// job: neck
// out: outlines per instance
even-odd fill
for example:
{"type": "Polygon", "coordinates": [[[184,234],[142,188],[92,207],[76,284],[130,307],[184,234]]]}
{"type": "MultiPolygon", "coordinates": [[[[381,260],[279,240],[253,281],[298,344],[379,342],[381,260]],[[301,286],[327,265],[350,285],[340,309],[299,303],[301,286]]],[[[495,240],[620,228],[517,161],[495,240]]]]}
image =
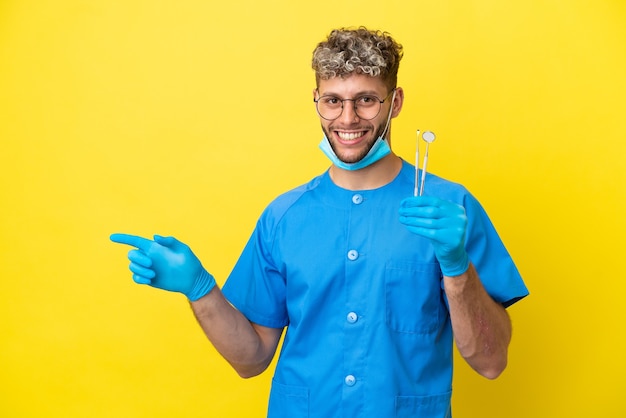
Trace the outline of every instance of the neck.
{"type": "Polygon", "coordinates": [[[402,165],[401,159],[392,152],[378,161],[364,168],[353,171],[344,170],[334,165],[331,166],[329,173],[332,180],[339,187],[349,190],[370,190],[382,187],[390,183],[397,176],[401,169],[402,165]]]}

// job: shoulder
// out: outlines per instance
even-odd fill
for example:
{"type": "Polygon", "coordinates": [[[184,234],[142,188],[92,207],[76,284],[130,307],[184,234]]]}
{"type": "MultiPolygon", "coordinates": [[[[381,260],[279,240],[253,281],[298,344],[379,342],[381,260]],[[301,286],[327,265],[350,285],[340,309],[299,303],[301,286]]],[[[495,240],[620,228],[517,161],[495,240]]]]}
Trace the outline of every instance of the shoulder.
{"type": "Polygon", "coordinates": [[[319,187],[327,173],[326,172],[309,181],[309,182],[301,185],[279,195],[270,202],[262,213],[260,221],[268,222],[277,222],[293,207],[306,196],[319,187]]]}

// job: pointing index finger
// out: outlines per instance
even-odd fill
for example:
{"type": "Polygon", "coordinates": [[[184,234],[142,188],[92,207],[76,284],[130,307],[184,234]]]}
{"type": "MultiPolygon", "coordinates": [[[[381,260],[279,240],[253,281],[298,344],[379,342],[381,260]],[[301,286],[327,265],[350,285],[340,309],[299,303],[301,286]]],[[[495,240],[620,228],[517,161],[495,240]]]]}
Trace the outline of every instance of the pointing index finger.
{"type": "Polygon", "coordinates": [[[148,239],[134,235],[118,233],[115,233],[110,236],[111,241],[122,244],[130,245],[138,248],[143,251],[148,251],[149,247],[152,245],[152,241],[148,239]]]}

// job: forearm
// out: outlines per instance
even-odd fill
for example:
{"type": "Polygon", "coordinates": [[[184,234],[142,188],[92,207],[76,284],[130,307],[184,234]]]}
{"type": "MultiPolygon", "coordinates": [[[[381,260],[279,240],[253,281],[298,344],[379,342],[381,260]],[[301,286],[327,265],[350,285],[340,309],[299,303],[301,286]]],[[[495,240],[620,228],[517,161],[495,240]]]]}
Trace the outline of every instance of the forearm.
{"type": "Polygon", "coordinates": [[[503,306],[493,300],[486,292],[473,265],[471,263],[468,270],[462,276],[451,277],[444,277],[444,287],[448,300],[452,325],[456,343],[460,353],[472,368],[485,377],[493,379],[499,376],[505,368],[507,363],[508,346],[511,339],[511,324],[507,313],[503,306]]]}
{"type": "Polygon", "coordinates": [[[253,326],[245,316],[231,305],[225,298],[217,285],[211,292],[198,300],[190,303],[194,314],[205,334],[221,355],[227,360],[240,376],[246,378],[256,376],[265,370],[271,362],[277,346],[282,331],[253,326]]]}

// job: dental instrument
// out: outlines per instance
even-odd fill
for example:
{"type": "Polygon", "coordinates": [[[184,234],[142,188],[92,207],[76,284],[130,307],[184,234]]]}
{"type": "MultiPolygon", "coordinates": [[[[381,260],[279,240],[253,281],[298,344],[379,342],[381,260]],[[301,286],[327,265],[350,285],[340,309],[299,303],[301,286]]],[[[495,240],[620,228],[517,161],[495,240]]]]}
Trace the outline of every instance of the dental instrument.
{"type": "MultiPolygon", "coordinates": [[[[426,148],[423,162],[421,180],[418,196],[422,196],[424,191],[425,179],[427,171],[427,166],[429,150],[430,145],[436,138],[435,134],[431,131],[426,131],[422,134],[422,138],[426,143],[426,148]]],[[[414,190],[414,194],[416,193],[414,190]]],[[[416,169],[417,171],[417,166],[416,169]]]]}
{"type": "Polygon", "coordinates": [[[416,132],[416,137],[417,135],[416,141],[415,162],[415,172],[414,191],[414,197],[418,196],[419,174],[419,137],[420,131],[419,128],[416,132]]]}

